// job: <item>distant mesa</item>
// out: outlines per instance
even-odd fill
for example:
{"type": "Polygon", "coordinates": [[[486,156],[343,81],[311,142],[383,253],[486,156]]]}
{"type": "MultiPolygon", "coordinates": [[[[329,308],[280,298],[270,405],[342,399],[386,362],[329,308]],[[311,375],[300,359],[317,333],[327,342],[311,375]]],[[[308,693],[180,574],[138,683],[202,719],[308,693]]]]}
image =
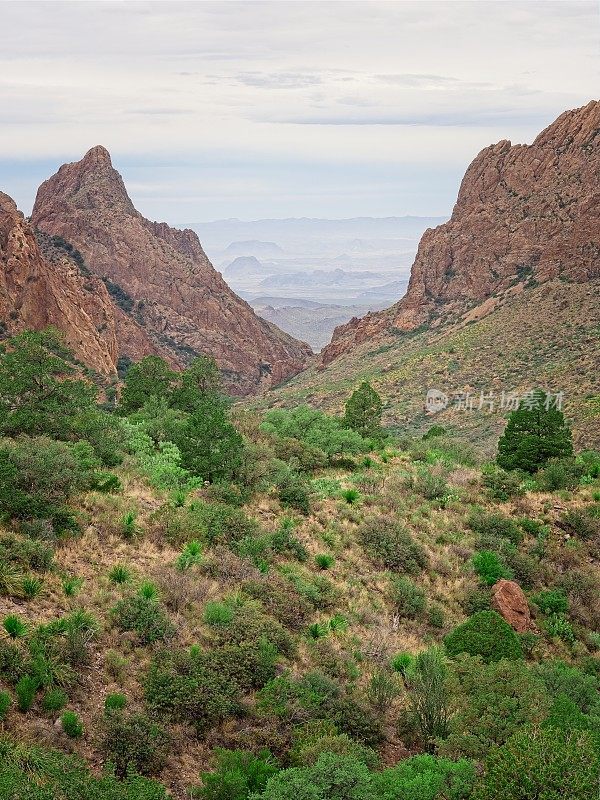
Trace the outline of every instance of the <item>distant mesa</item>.
{"type": "Polygon", "coordinates": [[[254,256],[240,256],[223,268],[223,274],[228,278],[234,278],[250,276],[257,276],[267,274],[267,268],[254,256]]]}
{"type": "Polygon", "coordinates": [[[331,270],[318,270],[303,272],[286,273],[278,275],[270,275],[259,284],[263,288],[287,288],[302,287],[307,285],[327,287],[340,286],[349,286],[356,283],[377,281],[386,279],[380,273],[365,271],[349,271],[338,268],[331,270]]]}
{"type": "Polygon", "coordinates": [[[281,256],[285,252],[282,248],[274,242],[270,242],[255,240],[249,240],[247,241],[238,241],[230,243],[226,248],[224,252],[230,256],[253,256],[259,258],[276,258],[281,256]]]}
{"type": "Polygon", "coordinates": [[[400,297],[405,293],[408,283],[408,279],[389,282],[366,290],[360,293],[355,300],[358,302],[367,302],[400,297]]]}

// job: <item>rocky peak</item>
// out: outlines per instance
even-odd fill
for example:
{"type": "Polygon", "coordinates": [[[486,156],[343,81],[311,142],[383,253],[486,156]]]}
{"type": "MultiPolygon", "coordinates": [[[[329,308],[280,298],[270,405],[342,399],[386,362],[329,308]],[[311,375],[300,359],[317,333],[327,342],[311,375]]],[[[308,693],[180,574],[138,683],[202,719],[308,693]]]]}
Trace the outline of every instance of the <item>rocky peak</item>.
{"type": "Polygon", "coordinates": [[[423,324],[439,324],[450,319],[458,320],[468,313],[470,318],[484,316],[511,293],[513,286],[535,280],[541,282],[558,277],[570,281],[583,282],[600,276],[600,103],[594,100],[581,108],[565,112],[529,145],[513,145],[505,139],[482,150],[469,167],[462,181],[454,210],[449,222],[425,232],[419,245],[406,295],[392,308],[336,328],[332,341],[322,352],[322,364],[326,365],[358,343],[378,337],[393,329],[409,331],[423,324]]]}
{"type": "MultiPolygon", "coordinates": [[[[106,278],[132,301],[128,312],[157,349],[175,365],[184,366],[196,355],[203,353],[215,356],[230,391],[243,394],[273,385],[301,370],[311,353],[310,348],[258,317],[248,304],[235,295],[209,261],[195,233],[148,220],[135,209],[120,175],[112,166],[109,152],[97,145],[81,161],[63,165],[56,174],[43,183],[38,191],[32,215],[34,226],[49,234],[61,236],[81,251],[90,270],[100,278],[106,278]]],[[[119,353],[128,355],[129,335],[119,335],[119,353]]],[[[137,358],[145,354],[143,350],[134,354],[137,358]]]]}

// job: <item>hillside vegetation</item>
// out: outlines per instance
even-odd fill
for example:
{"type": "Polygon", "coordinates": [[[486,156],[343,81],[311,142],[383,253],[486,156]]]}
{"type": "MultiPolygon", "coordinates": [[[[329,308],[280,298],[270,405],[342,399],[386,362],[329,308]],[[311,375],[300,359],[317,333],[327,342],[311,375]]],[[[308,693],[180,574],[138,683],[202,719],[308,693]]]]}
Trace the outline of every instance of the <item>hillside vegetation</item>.
{"type": "MultiPolygon", "coordinates": [[[[299,402],[306,402],[327,411],[339,412],[352,388],[362,380],[370,380],[386,401],[384,420],[395,429],[423,433],[431,422],[424,409],[427,390],[435,387],[450,395],[469,391],[478,403],[481,391],[488,395],[492,390],[498,400],[502,391],[524,392],[539,386],[553,392],[563,392],[566,412],[572,423],[576,442],[581,446],[600,448],[600,420],[594,413],[594,400],[600,393],[600,379],[597,366],[600,361],[600,284],[597,279],[581,284],[557,280],[538,285],[532,279],[514,285],[508,292],[485,301],[485,318],[479,319],[484,310],[475,305],[467,315],[439,326],[407,333],[399,330],[362,343],[324,368],[312,367],[253,403],[258,408],[295,406],[299,402]]],[[[491,456],[505,421],[504,413],[461,412],[452,405],[435,416],[435,421],[457,431],[491,456]]]]}
{"type": "MultiPolygon", "coordinates": [[[[119,398],[98,395],[52,330],[9,339],[0,355],[0,692],[0,800],[163,800],[167,797],[212,800],[493,800],[500,797],[587,800],[597,791],[600,757],[600,454],[577,447],[574,456],[562,418],[554,417],[554,458],[506,472],[459,434],[430,423],[424,435],[379,428],[380,398],[367,386],[354,393],[343,418],[305,406],[261,412],[231,406],[221,394],[215,362],[201,358],[179,375],[154,356],[129,367],[119,398]],[[525,630],[517,632],[492,606],[499,580],[510,580],[524,591],[525,630]]],[[[470,342],[492,341],[489,318],[438,341],[420,334],[408,343],[393,374],[376,371],[394,352],[375,354],[365,368],[382,377],[376,385],[417,394],[412,371],[452,346],[463,377],[475,366],[470,342]]],[[[338,376],[332,404],[344,405],[357,387],[339,363],[323,374],[338,376]]],[[[598,337],[585,325],[584,286],[581,290],[581,328],[573,328],[571,352],[598,337]]],[[[542,340],[527,377],[547,373],[553,342],[542,340]]],[[[523,455],[522,423],[507,430],[503,453],[523,455]]],[[[398,396],[380,390],[388,409],[398,396]]],[[[281,395],[292,406],[289,386],[281,395]]]]}

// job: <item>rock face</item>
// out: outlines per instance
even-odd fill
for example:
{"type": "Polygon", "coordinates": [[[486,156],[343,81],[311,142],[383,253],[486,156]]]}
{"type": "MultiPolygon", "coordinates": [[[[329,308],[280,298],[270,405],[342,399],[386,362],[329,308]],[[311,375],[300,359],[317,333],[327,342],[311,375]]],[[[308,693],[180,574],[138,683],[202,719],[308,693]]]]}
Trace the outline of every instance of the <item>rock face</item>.
{"type": "Polygon", "coordinates": [[[518,633],[522,633],[526,632],[532,628],[532,624],[527,600],[521,588],[516,582],[504,579],[500,579],[492,588],[492,598],[491,602],[492,608],[498,612],[518,633]]]}
{"type": "Polygon", "coordinates": [[[421,240],[405,298],[391,308],[350,322],[336,329],[331,343],[321,354],[325,365],[355,345],[394,329],[410,331],[423,324],[459,316],[492,296],[503,292],[516,282],[534,279],[539,282],[558,277],[569,281],[584,282],[600,275],[600,102],[593,101],[582,108],[564,113],[529,145],[513,145],[507,140],[481,150],[465,174],[451,218],[447,223],[425,232],[421,240]]]}
{"type": "Polygon", "coordinates": [[[274,385],[300,371],[311,354],[310,348],[258,317],[247,303],[234,294],[208,260],[195,233],[190,230],[179,230],[145,219],[133,206],[120,175],[113,167],[108,150],[98,145],[90,150],[81,161],[64,165],[39,188],[32,216],[33,225],[46,233],[63,237],[82,253],[89,268],[99,278],[108,279],[112,296],[130,321],[128,325],[117,319],[118,353],[136,359],[149,352],[147,341],[175,366],[183,366],[199,353],[215,356],[229,390],[237,394],[245,394],[274,385]],[[132,341],[131,322],[144,334],[132,341]]]}
{"type": "Polygon", "coordinates": [[[55,251],[51,261],[43,256],[33,231],[9,196],[0,192],[0,323],[3,334],[8,335],[27,329],[39,330],[51,325],[62,331],[68,344],[78,359],[96,371],[106,375],[114,373],[117,356],[117,343],[114,307],[102,281],[96,277],[84,275],[66,254],[55,251]]]}

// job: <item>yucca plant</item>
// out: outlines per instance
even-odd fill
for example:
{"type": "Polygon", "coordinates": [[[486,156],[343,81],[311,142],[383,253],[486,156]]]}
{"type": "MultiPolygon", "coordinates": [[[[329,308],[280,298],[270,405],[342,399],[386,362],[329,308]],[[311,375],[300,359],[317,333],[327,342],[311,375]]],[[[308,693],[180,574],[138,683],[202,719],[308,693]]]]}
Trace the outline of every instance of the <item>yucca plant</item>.
{"type": "Polygon", "coordinates": [[[321,623],[316,623],[310,624],[308,631],[309,637],[316,640],[327,636],[329,629],[328,625],[321,623]]]}
{"type": "Polygon", "coordinates": [[[349,504],[355,504],[358,500],[360,496],[358,490],[351,488],[342,491],[342,498],[349,504]]]}
{"type": "Polygon", "coordinates": [[[74,577],[70,577],[65,579],[62,586],[65,596],[70,597],[74,596],[77,594],[83,583],[82,579],[74,577]]]}
{"type": "Polygon", "coordinates": [[[22,621],[16,614],[6,616],[3,622],[3,628],[10,638],[15,639],[23,637],[27,631],[27,624],[22,621]]]}
{"type": "Polygon", "coordinates": [[[331,631],[337,633],[341,633],[347,630],[349,625],[348,620],[341,614],[335,614],[329,621],[328,626],[331,631]]]}
{"type": "Polygon", "coordinates": [[[24,577],[23,572],[14,565],[6,561],[0,561],[0,595],[19,597],[23,597],[23,583],[24,577]]]}
{"type": "Polygon", "coordinates": [[[80,738],[83,733],[83,724],[79,716],[74,711],[65,711],[60,718],[63,731],[71,738],[80,738]]]}
{"type": "Polygon", "coordinates": [[[122,518],[121,523],[122,533],[125,538],[128,539],[134,538],[137,533],[137,526],[136,521],[137,517],[137,513],[133,511],[128,511],[122,518]]]}
{"type": "Polygon", "coordinates": [[[315,562],[319,569],[323,570],[327,570],[332,567],[335,562],[335,558],[331,555],[327,554],[317,554],[315,557],[315,562]]]}
{"type": "Polygon", "coordinates": [[[116,565],[111,568],[108,576],[110,581],[116,584],[123,584],[129,582],[131,579],[131,572],[126,566],[122,565],[116,565]]]}
{"type": "Polygon", "coordinates": [[[23,593],[27,599],[33,599],[41,593],[42,589],[42,581],[33,576],[26,576],[22,582],[23,593]]]}
{"type": "Polygon", "coordinates": [[[155,584],[149,581],[143,581],[138,590],[139,596],[149,600],[154,600],[158,598],[158,590],[155,584]]]}
{"type": "Polygon", "coordinates": [[[182,552],[178,557],[176,561],[176,566],[178,570],[183,571],[197,564],[201,563],[202,559],[202,544],[197,540],[191,540],[185,547],[182,552]]]}

